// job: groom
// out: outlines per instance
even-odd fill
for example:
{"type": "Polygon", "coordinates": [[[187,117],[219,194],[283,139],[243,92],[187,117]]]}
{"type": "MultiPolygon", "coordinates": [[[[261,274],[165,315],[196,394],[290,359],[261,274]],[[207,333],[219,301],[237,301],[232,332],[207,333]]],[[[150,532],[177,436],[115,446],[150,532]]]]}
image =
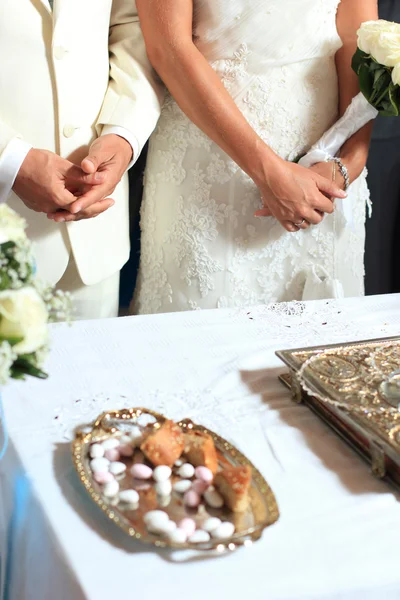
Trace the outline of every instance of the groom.
{"type": "Polygon", "coordinates": [[[72,293],[78,318],[96,318],[116,316],[118,311],[119,272],[129,256],[128,184],[125,172],[135,161],[156,124],[159,115],[162,91],[148,62],[134,0],[0,0],[0,202],[7,202],[28,221],[28,233],[34,244],[39,277],[72,293]]]}

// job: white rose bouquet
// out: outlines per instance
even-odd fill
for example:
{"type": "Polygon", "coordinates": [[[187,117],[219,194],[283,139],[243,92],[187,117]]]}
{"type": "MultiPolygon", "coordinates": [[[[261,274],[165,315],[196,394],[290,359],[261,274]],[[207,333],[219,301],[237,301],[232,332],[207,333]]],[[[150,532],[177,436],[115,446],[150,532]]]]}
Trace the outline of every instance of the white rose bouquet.
{"type": "Polygon", "coordinates": [[[375,118],[379,114],[386,116],[398,116],[400,112],[400,24],[378,20],[363,23],[358,32],[358,48],[353,58],[352,67],[358,76],[361,92],[355,97],[345,113],[299,161],[300,165],[309,167],[318,162],[326,161],[335,156],[346,141],[367,123],[375,118]]]}
{"type": "Polygon", "coordinates": [[[50,288],[41,287],[35,279],[35,271],[31,245],[25,233],[26,222],[4,203],[0,208],[0,384],[5,384],[10,378],[24,379],[26,375],[42,378],[48,377],[42,370],[43,364],[48,348],[48,322],[60,320],[69,320],[71,315],[71,301],[68,295],[50,288]]]}

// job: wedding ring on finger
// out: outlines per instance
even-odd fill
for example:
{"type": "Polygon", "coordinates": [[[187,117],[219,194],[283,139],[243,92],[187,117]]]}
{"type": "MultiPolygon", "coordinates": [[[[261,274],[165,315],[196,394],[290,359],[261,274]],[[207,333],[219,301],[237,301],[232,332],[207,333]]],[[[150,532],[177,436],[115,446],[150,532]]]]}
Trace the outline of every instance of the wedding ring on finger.
{"type": "Polygon", "coordinates": [[[306,229],[309,225],[309,223],[303,218],[300,222],[296,223],[293,223],[295,227],[297,227],[299,229],[306,229]]]}

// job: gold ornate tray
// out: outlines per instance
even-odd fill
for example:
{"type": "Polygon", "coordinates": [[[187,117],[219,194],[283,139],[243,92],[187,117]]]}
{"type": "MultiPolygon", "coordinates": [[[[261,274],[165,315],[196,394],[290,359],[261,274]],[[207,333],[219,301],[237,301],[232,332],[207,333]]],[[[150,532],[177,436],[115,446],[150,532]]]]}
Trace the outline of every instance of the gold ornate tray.
{"type": "Polygon", "coordinates": [[[364,458],[370,462],[374,475],[380,478],[386,478],[400,488],[400,337],[396,337],[323,347],[305,348],[276,352],[277,356],[289,367],[289,372],[280,377],[281,381],[291,389],[293,400],[299,403],[304,402],[327,423],[364,458]]]}
{"type": "MultiPolygon", "coordinates": [[[[217,451],[219,467],[246,465],[250,466],[252,474],[252,481],[249,494],[250,500],[247,510],[242,513],[232,513],[225,507],[219,509],[207,507],[203,504],[196,510],[184,506],[180,495],[173,491],[168,504],[156,494],[153,483],[144,486],[139,484],[137,488],[140,498],[138,507],[132,510],[115,500],[103,496],[103,487],[95,481],[89,465],[91,459],[89,453],[91,444],[103,442],[108,439],[129,433],[130,429],[144,419],[150,422],[147,427],[158,429],[166,419],[163,415],[143,408],[133,408],[103,413],[96,421],[90,431],[78,431],[72,446],[73,461],[80,480],[94,502],[105,514],[131,538],[162,548],[170,548],[225,551],[233,551],[239,546],[248,545],[260,538],[264,529],[275,522],[279,516],[277,504],[273,493],[262,475],[246,457],[228,442],[213,432],[187,419],[182,420],[178,424],[184,432],[189,430],[207,433],[212,437],[217,451]],[[174,544],[161,535],[152,534],[147,531],[143,518],[147,511],[160,509],[168,513],[170,519],[177,521],[186,517],[192,518],[198,524],[208,517],[217,517],[224,521],[232,521],[235,526],[235,532],[229,539],[221,540],[211,539],[206,543],[192,543],[174,544]]],[[[127,471],[119,480],[120,490],[135,488],[136,482],[127,471]]],[[[129,467],[135,460],[135,456],[123,459],[129,467]]]]}

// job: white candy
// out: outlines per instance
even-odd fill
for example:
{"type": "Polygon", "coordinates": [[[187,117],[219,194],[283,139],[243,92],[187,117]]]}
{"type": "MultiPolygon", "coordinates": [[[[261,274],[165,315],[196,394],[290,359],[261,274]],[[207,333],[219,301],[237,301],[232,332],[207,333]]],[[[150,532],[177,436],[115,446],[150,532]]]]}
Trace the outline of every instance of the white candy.
{"type": "Polygon", "coordinates": [[[130,433],[130,442],[134,444],[136,446],[140,444],[142,440],[143,437],[141,429],[137,426],[133,426],[130,433]]]}
{"type": "Polygon", "coordinates": [[[116,461],[117,462],[112,462],[109,467],[109,472],[113,474],[114,475],[119,475],[125,472],[126,470],[126,466],[124,463],[116,461]]]}
{"type": "Polygon", "coordinates": [[[174,465],[177,467],[181,467],[183,463],[184,462],[180,459],[179,459],[175,461],[174,465]]]}
{"type": "Polygon", "coordinates": [[[121,501],[128,504],[138,504],[139,502],[139,495],[137,491],[132,489],[128,489],[120,492],[119,497],[120,501],[121,501]]]}
{"type": "Polygon", "coordinates": [[[176,523],[172,521],[168,520],[160,521],[153,519],[147,525],[147,529],[152,533],[165,534],[169,534],[177,528],[176,523]]]}
{"type": "Polygon", "coordinates": [[[100,458],[104,456],[104,453],[105,451],[102,445],[95,443],[97,444],[93,444],[90,448],[90,457],[94,459],[95,458],[100,458]]]}
{"type": "Polygon", "coordinates": [[[177,528],[170,532],[169,532],[168,536],[169,540],[171,543],[180,544],[184,544],[187,540],[187,535],[185,531],[181,529],[177,528]]]}
{"type": "Polygon", "coordinates": [[[119,486],[118,482],[114,480],[114,481],[105,484],[103,490],[103,494],[105,497],[112,498],[114,497],[118,494],[119,490],[119,486]]]}
{"type": "Polygon", "coordinates": [[[171,494],[172,490],[172,485],[170,480],[165,480],[167,481],[161,481],[156,483],[155,485],[155,489],[157,493],[161,496],[168,496],[171,494]]]}
{"type": "Polygon", "coordinates": [[[220,519],[215,517],[209,517],[202,525],[202,529],[207,532],[211,533],[218,528],[221,524],[222,523],[220,519]]]}
{"type": "Polygon", "coordinates": [[[189,537],[189,542],[192,543],[205,543],[209,541],[210,540],[210,536],[208,532],[207,532],[203,530],[199,529],[194,532],[192,536],[189,537]]]}
{"type": "Polygon", "coordinates": [[[153,521],[161,522],[165,521],[165,522],[169,520],[169,517],[167,513],[163,511],[157,510],[147,512],[144,516],[143,519],[146,525],[149,523],[153,521]]]}
{"type": "Polygon", "coordinates": [[[179,492],[177,493],[183,494],[188,491],[191,487],[192,485],[192,481],[183,479],[176,482],[173,486],[174,491],[179,492]]]}
{"type": "Polygon", "coordinates": [[[114,438],[110,438],[102,442],[102,445],[105,451],[106,450],[116,448],[118,447],[120,443],[118,439],[114,438]]]}
{"type": "Polygon", "coordinates": [[[195,470],[195,469],[192,464],[186,463],[179,468],[178,472],[179,476],[185,479],[189,479],[194,476],[195,470]]]}
{"type": "Polygon", "coordinates": [[[127,445],[131,444],[131,438],[129,435],[123,434],[119,439],[120,444],[123,445],[127,445]]]}
{"type": "Polygon", "coordinates": [[[90,461],[90,466],[91,470],[95,473],[102,472],[106,472],[109,470],[110,462],[109,460],[103,457],[98,457],[100,458],[95,458],[90,461]]]}
{"type": "Polygon", "coordinates": [[[170,478],[172,473],[171,468],[165,465],[160,465],[162,466],[157,466],[153,471],[153,479],[157,482],[164,482],[170,478]]]}
{"type": "Polygon", "coordinates": [[[230,522],[222,522],[216,529],[211,532],[211,534],[215,539],[219,539],[221,540],[231,538],[235,531],[235,526],[230,522]]]}
{"type": "Polygon", "coordinates": [[[224,501],[221,495],[212,487],[209,488],[209,489],[204,492],[203,497],[207,504],[212,507],[215,508],[220,508],[224,505],[224,501]]]}
{"type": "Polygon", "coordinates": [[[165,525],[163,532],[164,533],[166,534],[170,534],[177,529],[177,526],[175,522],[171,520],[165,525]]]}
{"type": "Polygon", "coordinates": [[[158,506],[162,508],[164,508],[168,506],[170,504],[171,500],[171,496],[169,495],[164,496],[160,495],[158,497],[158,506]]]}
{"type": "Polygon", "coordinates": [[[137,418],[137,423],[142,427],[146,427],[147,425],[152,424],[156,422],[156,418],[153,416],[149,414],[143,413],[145,414],[140,415],[138,419],[137,418]]]}

